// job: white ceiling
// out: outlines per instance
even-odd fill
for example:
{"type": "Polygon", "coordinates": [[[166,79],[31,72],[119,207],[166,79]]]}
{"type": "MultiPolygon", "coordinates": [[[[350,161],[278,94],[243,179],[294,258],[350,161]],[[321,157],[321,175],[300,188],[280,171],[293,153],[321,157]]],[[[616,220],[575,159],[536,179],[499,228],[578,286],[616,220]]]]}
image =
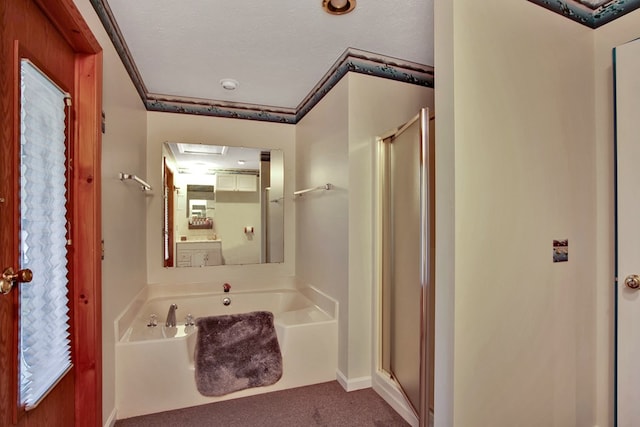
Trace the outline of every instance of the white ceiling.
{"type": "Polygon", "coordinates": [[[400,1],[358,0],[356,8],[349,14],[336,16],[327,13],[321,8],[322,0],[280,0],[276,1],[220,0],[99,0],[110,9],[148,94],[290,108],[296,108],[349,47],[424,65],[433,66],[433,0],[404,0],[400,1]],[[239,81],[240,87],[234,91],[224,90],[218,82],[225,77],[239,81]]]}

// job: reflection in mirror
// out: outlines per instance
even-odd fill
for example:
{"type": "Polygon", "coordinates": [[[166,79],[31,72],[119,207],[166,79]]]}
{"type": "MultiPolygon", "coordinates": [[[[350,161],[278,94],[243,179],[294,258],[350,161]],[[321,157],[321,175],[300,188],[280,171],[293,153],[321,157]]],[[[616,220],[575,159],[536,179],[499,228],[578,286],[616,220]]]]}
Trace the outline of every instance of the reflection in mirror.
{"type": "Polygon", "coordinates": [[[207,185],[187,184],[187,202],[189,207],[186,211],[187,217],[199,217],[203,218],[213,213],[215,197],[214,185],[207,185]]]}
{"type": "Polygon", "coordinates": [[[188,216],[198,218],[207,218],[207,205],[205,200],[190,200],[189,205],[189,212],[188,216]]]}
{"type": "Polygon", "coordinates": [[[164,181],[164,267],[192,267],[211,266],[229,264],[250,264],[284,262],[284,170],[282,150],[166,142],[163,147],[164,181]]]}

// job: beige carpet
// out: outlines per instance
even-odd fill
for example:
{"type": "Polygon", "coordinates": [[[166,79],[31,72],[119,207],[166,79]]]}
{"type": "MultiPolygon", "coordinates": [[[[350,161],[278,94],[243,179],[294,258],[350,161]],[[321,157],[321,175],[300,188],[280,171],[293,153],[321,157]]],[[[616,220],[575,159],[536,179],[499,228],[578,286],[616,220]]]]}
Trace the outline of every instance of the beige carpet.
{"type": "Polygon", "coordinates": [[[347,393],[336,381],[326,383],[269,393],[243,398],[121,420],[116,421],[115,427],[205,427],[209,426],[232,427],[305,427],[312,426],[335,427],[369,426],[380,427],[409,426],[380,396],[371,389],[360,390],[347,393]]]}

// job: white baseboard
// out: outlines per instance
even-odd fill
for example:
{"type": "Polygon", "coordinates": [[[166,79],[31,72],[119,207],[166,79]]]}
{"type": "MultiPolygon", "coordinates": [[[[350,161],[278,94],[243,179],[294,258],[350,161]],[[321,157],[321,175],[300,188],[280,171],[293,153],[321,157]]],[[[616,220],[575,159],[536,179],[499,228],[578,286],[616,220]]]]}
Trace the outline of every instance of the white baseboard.
{"type": "Polygon", "coordinates": [[[345,375],[338,369],[336,372],[336,378],[339,383],[347,392],[369,388],[372,386],[372,381],[370,376],[357,378],[353,379],[347,379],[345,375]]]}
{"type": "Polygon", "coordinates": [[[111,413],[109,417],[107,419],[104,425],[104,427],[114,427],[115,425],[117,416],[117,412],[115,408],[114,408],[111,413]]]}
{"type": "Polygon", "coordinates": [[[373,385],[373,389],[379,395],[408,423],[413,427],[418,427],[419,421],[413,411],[409,406],[404,397],[390,378],[385,378],[383,375],[378,373],[374,376],[373,385]]]}

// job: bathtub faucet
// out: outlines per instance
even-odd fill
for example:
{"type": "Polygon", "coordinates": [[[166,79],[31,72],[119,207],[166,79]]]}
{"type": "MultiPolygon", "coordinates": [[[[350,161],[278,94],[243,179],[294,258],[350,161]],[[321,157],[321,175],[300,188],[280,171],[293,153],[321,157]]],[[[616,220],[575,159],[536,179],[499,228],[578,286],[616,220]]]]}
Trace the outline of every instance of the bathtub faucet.
{"type": "Polygon", "coordinates": [[[224,292],[227,293],[230,291],[231,287],[232,286],[228,283],[224,283],[223,288],[224,292]]]}
{"type": "Polygon", "coordinates": [[[167,315],[165,326],[168,327],[175,327],[176,325],[176,316],[175,312],[178,307],[177,304],[171,304],[167,315]]]}

